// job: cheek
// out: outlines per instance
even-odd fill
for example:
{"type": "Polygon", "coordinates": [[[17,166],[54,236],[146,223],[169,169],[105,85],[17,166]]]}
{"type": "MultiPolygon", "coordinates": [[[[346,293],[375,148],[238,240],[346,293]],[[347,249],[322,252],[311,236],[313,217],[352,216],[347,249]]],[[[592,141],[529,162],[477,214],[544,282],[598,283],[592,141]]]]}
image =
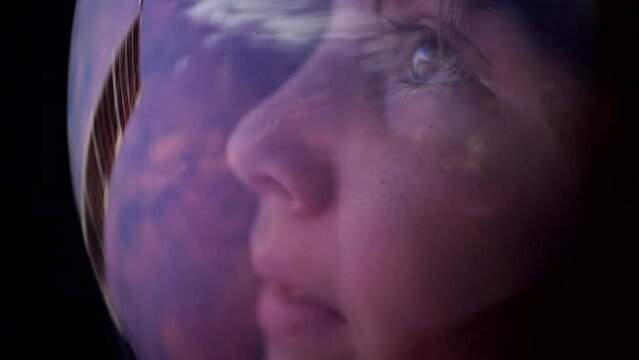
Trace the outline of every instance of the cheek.
{"type": "Polygon", "coordinates": [[[552,123],[539,104],[539,109],[514,109],[473,84],[460,89],[436,89],[416,92],[408,96],[397,95],[387,101],[386,116],[389,138],[408,146],[397,146],[396,156],[413,165],[415,173],[409,175],[414,187],[420,190],[429,186],[433,191],[427,191],[429,197],[445,198],[447,203],[458,207],[457,211],[478,215],[504,214],[518,211],[517,206],[536,204],[559,192],[573,193],[578,186],[578,168],[563,147],[552,123]]]}
{"type": "Polygon", "coordinates": [[[463,236],[455,233],[463,222],[452,211],[453,205],[440,178],[429,175],[436,172],[427,170],[429,163],[419,164],[412,160],[421,158],[407,153],[387,153],[388,148],[398,151],[398,143],[380,144],[376,148],[386,150],[362,149],[352,156],[358,160],[357,165],[350,168],[350,182],[345,180],[340,201],[340,246],[342,294],[349,307],[347,311],[356,341],[362,349],[374,352],[392,351],[405,339],[417,334],[438,330],[452,321],[448,305],[454,297],[458,282],[451,274],[458,270],[451,261],[459,262],[463,265],[468,247],[463,236]]]}
{"type": "Polygon", "coordinates": [[[369,141],[353,140],[342,158],[349,166],[344,168],[340,202],[340,249],[344,298],[348,300],[355,318],[353,325],[364,343],[393,345],[412,334],[437,333],[481,312],[490,306],[508,299],[544,273],[561,245],[557,234],[549,229],[560,221],[576,190],[572,168],[552,134],[545,126],[498,114],[481,117],[469,111],[447,113],[439,108],[430,119],[423,110],[419,117],[409,111],[389,125],[393,135],[369,141]],[[409,130],[425,125],[428,131],[418,136],[409,130]]]}

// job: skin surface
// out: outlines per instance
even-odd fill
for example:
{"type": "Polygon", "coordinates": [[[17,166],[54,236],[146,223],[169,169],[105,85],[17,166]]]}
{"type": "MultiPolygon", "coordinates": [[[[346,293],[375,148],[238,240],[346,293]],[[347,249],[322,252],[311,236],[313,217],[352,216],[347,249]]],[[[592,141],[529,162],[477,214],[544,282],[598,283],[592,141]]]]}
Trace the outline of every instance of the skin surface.
{"type": "MultiPolygon", "coordinates": [[[[534,283],[556,262],[566,240],[566,230],[579,188],[579,170],[553,130],[551,114],[564,114],[571,109],[554,110],[550,99],[575,86],[523,33],[512,30],[517,26],[492,13],[471,11],[465,15],[463,30],[470,44],[461,50],[470,57],[483,81],[472,79],[455,85],[408,91],[388,91],[379,96],[366,96],[380,75],[366,72],[357,57],[339,56],[359,46],[357,37],[353,40],[332,40],[331,33],[345,25],[332,21],[324,38],[299,70],[270,97],[244,117],[232,135],[227,149],[230,162],[237,176],[260,195],[260,207],[251,243],[252,264],[267,283],[284,282],[313,294],[322,294],[322,300],[344,316],[345,322],[320,333],[283,335],[264,326],[269,359],[390,359],[408,347],[428,341],[503,302],[534,283]]],[[[388,6],[383,13],[390,18],[437,16],[435,2],[423,1],[388,6]]],[[[334,11],[373,12],[369,3],[345,0],[334,2],[334,11]]]]}

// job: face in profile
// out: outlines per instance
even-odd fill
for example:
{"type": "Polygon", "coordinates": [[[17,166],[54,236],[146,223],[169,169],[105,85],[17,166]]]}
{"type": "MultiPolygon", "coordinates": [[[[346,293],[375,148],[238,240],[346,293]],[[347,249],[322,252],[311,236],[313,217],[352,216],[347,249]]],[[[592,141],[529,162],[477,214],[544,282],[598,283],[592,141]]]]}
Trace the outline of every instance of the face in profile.
{"type": "MultiPolygon", "coordinates": [[[[570,249],[584,177],[580,154],[569,144],[580,131],[586,88],[570,60],[545,45],[517,12],[497,1],[429,0],[333,0],[147,1],[141,27],[143,93],[124,136],[111,178],[105,226],[106,289],[122,329],[140,358],[319,360],[326,359],[471,359],[479,356],[456,339],[478,322],[490,322],[497,309],[519,297],[554,272],[570,249]],[[216,29],[211,36],[190,21],[216,29]]],[[[500,341],[502,335],[484,326],[482,336],[500,341]]]]}
{"type": "Polygon", "coordinates": [[[567,245],[580,185],[579,162],[563,141],[558,130],[573,128],[581,88],[562,62],[525,32],[515,18],[493,9],[471,6],[455,9],[454,1],[385,1],[378,7],[375,1],[335,0],[327,27],[304,62],[286,81],[242,118],[228,140],[227,156],[235,176],[259,196],[259,208],[251,231],[250,250],[252,268],[263,282],[255,309],[269,359],[372,359],[419,358],[419,348],[468,323],[524,291],[553,269],[567,245]]]}

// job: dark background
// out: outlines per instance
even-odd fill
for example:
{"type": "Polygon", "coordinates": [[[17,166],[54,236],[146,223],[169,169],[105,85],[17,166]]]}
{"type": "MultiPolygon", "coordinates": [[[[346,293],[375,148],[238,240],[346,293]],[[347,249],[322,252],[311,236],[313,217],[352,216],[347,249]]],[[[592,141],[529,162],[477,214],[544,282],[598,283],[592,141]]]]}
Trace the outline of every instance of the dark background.
{"type": "Polygon", "coordinates": [[[66,115],[67,68],[75,0],[8,2],[3,12],[3,78],[4,128],[2,181],[4,197],[2,252],[3,298],[10,302],[1,308],[7,313],[2,319],[3,340],[10,348],[1,347],[0,359],[125,359],[122,346],[110,320],[96,283],[84,248],[80,224],[72,193],[67,144],[66,115]]]}
{"type": "MultiPolygon", "coordinates": [[[[95,282],[83,244],[79,220],[72,194],[66,138],[66,110],[67,68],[74,7],[74,0],[51,1],[14,1],[3,4],[2,56],[3,116],[2,167],[0,171],[3,211],[0,241],[2,260],[2,299],[9,302],[3,306],[2,327],[2,358],[100,359],[126,359],[125,345],[114,330],[95,282]]],[[[624,155],[611,157],[604,167],[607,171],[597,178],[605,191],[600,193],[602,205],[620,204],[610,209],[609,226],[598,226],[600,233],[592,235],[592,247],[603,244],[601,271],[596,274],[608,289],[600,294],[603,307],[594,313],[602,319],[603,332],[609,328],[612,333],[602,346],[611,350],[611,359],[621,358],[630,352],[636,354],[639,330],[636,313],[638,304],[631,295],[639,256],[636,251],[638,203],[636,195],[637,178],[632,176],[639,164],[637,157],[637,125],[636,96],[639,41],[635,34],[637,12],[620,2],[603,2],[601,38],[603,46],[599,49],[598,65],[615,90],[611,95],[617,103],[630,106],[614,110],[614,116],[607,119],[619,140],[607,148],[610,154],[624,155]]]]}

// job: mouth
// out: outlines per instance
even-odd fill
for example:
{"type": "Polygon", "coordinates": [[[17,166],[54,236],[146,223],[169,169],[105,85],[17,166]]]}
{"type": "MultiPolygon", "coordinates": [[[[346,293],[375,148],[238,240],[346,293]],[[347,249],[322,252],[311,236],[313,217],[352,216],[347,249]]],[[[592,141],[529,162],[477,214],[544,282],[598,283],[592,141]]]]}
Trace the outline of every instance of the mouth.
{"type": "Polygon", "coordinates": [[[289,337],[312,334],[316,334],[333,329],[342,325],[346,322],[344,316],[335,309],[299,289],[280,282],[266,281],[262,286],[257,305],[257,316],[259,324],[265,333],[270,336],[289,337]]]}

